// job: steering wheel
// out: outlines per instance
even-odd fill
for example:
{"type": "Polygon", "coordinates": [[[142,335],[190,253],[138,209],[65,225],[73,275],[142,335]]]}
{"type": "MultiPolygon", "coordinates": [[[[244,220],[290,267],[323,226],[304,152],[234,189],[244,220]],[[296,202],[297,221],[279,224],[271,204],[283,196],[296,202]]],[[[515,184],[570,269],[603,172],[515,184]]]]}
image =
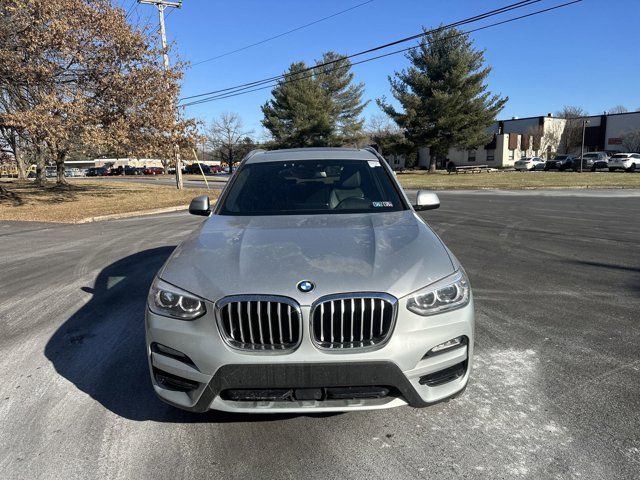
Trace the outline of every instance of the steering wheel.
{"type": "Polygon", "coordinates": [[[370,207],[370,201],[362,197],[347,197],[340,201],[333,209],[353,209],[366,207],[370,207]],[[355,203],[355,205],[349,205],[349,203],[355,203]]]}

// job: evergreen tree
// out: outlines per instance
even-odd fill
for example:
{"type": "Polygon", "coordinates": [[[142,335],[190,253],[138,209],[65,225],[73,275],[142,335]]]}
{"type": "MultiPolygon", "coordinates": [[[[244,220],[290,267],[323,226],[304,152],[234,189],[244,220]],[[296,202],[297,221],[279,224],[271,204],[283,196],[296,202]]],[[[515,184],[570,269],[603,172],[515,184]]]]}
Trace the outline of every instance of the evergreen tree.
{"type": "Polygon", "coordinates": [[[399,111],[383,99],[376,101],[382,110],[395,121],[415,147],[429,146],[431,155],[431,170],[435,170],[435,157],[447,155],[449,148],[454,147],[466,149],[477,148],[490,140],[486,130],[495,120],[497,114],[501,111],[508,99],[491,94],[484,83],[491,69],[484,66],[484,56],[482,51],[475,50],[467,35],[462,35],[459,30],[453,28],[437,30],[425,36],[418,47],[408,52],[407,57],[412,64],[409,68],[395,74],[395,78],[389,78],[392,93],[403,109],[399,111]]]}
{"type": "Polygon", "coordinates": [[[332,117],[337,133],[336,144],[353,144],[363,137],[364,120],[360,115],[369,102],[363,102],[362,97],[364,90],[364,83],[353,84],[354,75],[351,71],[351,62],[343,55],[330,51],[323,54],[323,58],[315,62],[319,67],[314,70],[316,79],[332,101],[332,117]]]}
{"type": "Polygon", "coordinates": [[[291,65],[289,71],[272,91],[273,98],[261,106],[264,117],[262,121],[263,126],[269,130],[276,146],[282,148],[324,146],[332,144],[336,127],[333,115],[333,109],[331,100],[320,84],[308,71],[304,62],[299,62],[291,65]]]}

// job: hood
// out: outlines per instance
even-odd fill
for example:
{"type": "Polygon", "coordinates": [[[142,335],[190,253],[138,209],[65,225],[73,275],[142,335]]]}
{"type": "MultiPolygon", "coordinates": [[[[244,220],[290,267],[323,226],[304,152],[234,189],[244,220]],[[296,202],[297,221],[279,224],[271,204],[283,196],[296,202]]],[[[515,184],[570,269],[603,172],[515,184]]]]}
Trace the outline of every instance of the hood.
{"type": "Polygon", "coordinates": [[[185,241],[177,247],[159,274],[163,280],[211,301],[215,301],[227,295],[246,294],[262,294],[281,295],[296,299],[302,305],[310,305],[315,299],[328,294],[347,292],[387,292],[399,298],[452,273],[455,268],[447,250],[433,231],[410,211],[384,213],[289,216],[231,216],[213,215],[185,241]],[[300,293],[295,286],[304,279],[315,283],[315,289],[309,293],[300,293]]]}

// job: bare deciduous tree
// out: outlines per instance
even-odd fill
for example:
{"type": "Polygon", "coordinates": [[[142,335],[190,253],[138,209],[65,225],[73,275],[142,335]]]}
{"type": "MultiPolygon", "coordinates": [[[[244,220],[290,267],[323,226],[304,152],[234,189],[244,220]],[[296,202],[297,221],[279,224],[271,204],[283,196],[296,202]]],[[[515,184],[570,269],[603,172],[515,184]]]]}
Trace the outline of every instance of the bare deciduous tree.
{"type": "Polygon", "coordinates": [[[561,141],[564,129],[564,125],[557,121],[552,121],[547,123],[545,127],[533,127],[527,130],[526,134],[534,137],[534,144],[539,142],[539,156],[549,159],[551,155],[558,151],[561,141]]]}
{"type": "Polygon", "coordinates": [[[232,173],[233,165],[234,161],[240,158],[241,153],[247,149],[242,147],[248,143],[245,140],[252,132],[244,130],[243,123],[239,116],[235,113],[224,112],[220,117],[212,121],[205,135],[207,146],[218,154],[222,162],[227,164],[229,168],[229,173],[232,173]]]}
{"type": "Polygon", "coordinates": [[[370,118],[366,127],[365,132],[370,142],[374,144],[380,154],[387,158],[392,155],[399,155],[404,157],[406,166],[414,166],[417,162],[417,152],[413,145],[408,140],[401,129],[386,115],[375,115],[370,118]]]}
{"type": "Polygon", "coordinates": [[[556,113],[556,117],[562,118],[566,120],[564,131],[559,144],[558,152],[563,153],[571,153],[580,146],[582,135],[582,119],[588,115],[587,111],[578,106],[564,106],[561,110],[556,113]]]}
{"type": "Polygon", "coordinates": [[[621,144],[627,152],[640,153],[640,130],[636,130],[623,134],[621,137],[621,144]]]}
{"type": "Polygon", "coordinates": [[[613,114],[626,113],[628,112],[628,109],[623,105],[619,104],[610,108],[608,111],[609,114],[613,114]]]}

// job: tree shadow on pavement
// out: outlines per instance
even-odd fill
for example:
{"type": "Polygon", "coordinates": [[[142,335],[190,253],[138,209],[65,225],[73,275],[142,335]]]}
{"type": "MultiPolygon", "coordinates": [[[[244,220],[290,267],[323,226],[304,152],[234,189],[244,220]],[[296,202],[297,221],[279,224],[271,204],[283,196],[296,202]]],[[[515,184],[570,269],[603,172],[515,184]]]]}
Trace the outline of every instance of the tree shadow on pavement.
{"type": "MultiPolygon", "coordinates": [[[[623,275],[622,280],[623,284],[627,285],[632,291],[640,292],[640,266],[630,265],[626,265],[618,263],[604,262],[600,262],[588,260],[576,259],[568,260],[564,262],[582,266],[608,270],[619,273],[623,275]],[[634,280],[629,284],[631,277],[634,280]]],[[[626,257],[625,260],[630,261],[626,257]]]]}
{"type": "Polygon", "coordinates": [[[5,203],[10,204],[13,206],[21,206],[24,202],[20,195],[14,191],[10,190],[2,185],[0,185],[0,204],[5,203]]]}
{"type": "Polygon", "coordinates": [[[65,322],[52,336],[45,347],[45,355],[53,364],[57,372],[110,411],[124,418],[139,421],[149,420],[163,422],[208,422],[217,423],[279,420],[286,417],[279,415],[242,415],[211,411],[202,415],[183,411],[162,403],[154,394],[149,375],[144,336],[144,312],[147,292],[155,274],[173,251],[174,247],[160,247],[139,252],[112,263],[100,272],[93,288],[83,287],[84,291],[92,293],[92,299],[65,322]]]}

